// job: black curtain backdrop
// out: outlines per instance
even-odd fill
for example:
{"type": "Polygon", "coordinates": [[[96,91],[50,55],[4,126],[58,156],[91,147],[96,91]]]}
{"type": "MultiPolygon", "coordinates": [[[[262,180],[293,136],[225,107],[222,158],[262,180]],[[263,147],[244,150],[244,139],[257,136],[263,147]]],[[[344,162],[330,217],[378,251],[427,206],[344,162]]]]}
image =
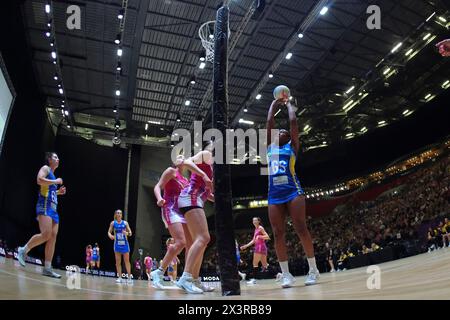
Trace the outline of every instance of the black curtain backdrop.
{"type": "MultiPolygon", "coordinates": [[[[114,210],[119,209],[124,210],[128,154],[128,150],[117,148],[104,147],[76,137],[64,136],[58,136],[56,140],[56,150],[60,158],[60,167],[56,172],[56,176],[63,178],[68,194],[59,198],[60,227],[55,257],[59,254],[63,265],[72,264],[84,267],[85,261],[85,249],[88,244],[98,243],[100,247],[102,268],[109,270],[114,270],[114,263],[113,242],[107,236],[107,231],[110,223],[114,217],[114,210]]],[[[136,211],[127,213],[129,220],[135,221],[136,211]]]]}
{"type": "Polygon", "coordinates": [[[13,248],[27,240],[29,236],[38,231],[35,215],[35,208],[38,189],[36,183],[37,173],[44,160],[44,151],[54,149],[54,136],[46,117],[44,106],[45,97],[41,95],[34,75],[31,60],[32,53],[26,43],[24,27],[21,18],[20,5],[21,1],[6,1],[2,6],[2,12],[9,12],[1,18],[2,41],[0,49],[7,69],[17,95],[6,132],[3,151],[0,157],[0,238],[6,240],[8,247],[13,248]]]}

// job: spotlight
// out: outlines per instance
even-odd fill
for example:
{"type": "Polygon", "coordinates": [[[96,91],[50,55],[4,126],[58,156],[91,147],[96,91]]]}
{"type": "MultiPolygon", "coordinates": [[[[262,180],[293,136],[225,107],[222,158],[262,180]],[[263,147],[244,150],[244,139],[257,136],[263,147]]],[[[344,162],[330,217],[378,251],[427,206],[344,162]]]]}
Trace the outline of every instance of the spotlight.
{"type": "Polygon", "coordinates": [[[117,54],[119,57],[122,56],[123,52],[124,51],[120,48],[118,48],[117,53],[117,54]]]}
{"type": "Polygon", "coordinates": [[[115,145],[119,145],[121,144],[121,140],[118,133],[116,131],[114,138],[112,139],[112,143],[115,145]]]}
{"type": "Polygon", "coordinates": [[[181,118],[179,114],[178,113],[176,120],[177,122],[181,122],[181,118]]]}
{"type": "Polygon", "coordinates": [[[115,128],[118,129],[120,128],[121,124],[120,120],[116,120],[115,123],[115,128]]]}
{"type": "Polygon", "coordinates": [[[322,8],[320,12],[320,15],[325,15],[328,11],[330,9],[326,6],[322,8]]]}
{"type": "Polygon", "coordinates": [[[269,74],[269,78],[273,78],[275,76],[273,74],[269,74]]]}
{"type": "Polygon", "coordinates": [[[120,19],[120,20],[124,18],[124,9],[123,8],[119,10],[118,19],[120,19]]]}
{"type": "MultiPolygon", "coordinates": [[[[52,32],[48,31],[45,33],[46,37],[50,38],[51,34],[51,33],[52,32]]],[[[52,46],[53,41],[51,44],[52,46]]]]}
{"type": "Polygon", "coordinates": [[[45,11],[48,15],[50,13],[51,9],[50,4],[47,2],[45,6],[45,11]]]}
{"type": "Polygon", "coordinates": [[[192,77],[190,80],[190,84],[192,85],[196,84],[196,80],[195,77],[192,77]]]}
{"type": "Polygon", "coordinates": [[[121,35],[119,32],[119,35],[118,33],[114,42],[117,44],[120,44],[121,42],[121,35]]]}
{"type": "Polygon", "coordinates": [[[116,69],[117,71],[121,71],[122,69],[120,60],[117,64],[116,69]]]}
{"type": "Polygon", "coordinates": [[[56,57],[56,52],[54,51],[51,52],[51,57],[54,59],[56,59],[57,55],[56,57]]]}
{"type": "Polygon", "coordinates": [[[120,94],[120,90],[116,90],[115,94],[117,95],[115,96],[120,96],[121,92],[120,94]]]}
{"type": "Polygon", "coordinates": [[[58,75],[55,73],[54,77],[53,77],[56,82],[58,79],[58,75]]]}

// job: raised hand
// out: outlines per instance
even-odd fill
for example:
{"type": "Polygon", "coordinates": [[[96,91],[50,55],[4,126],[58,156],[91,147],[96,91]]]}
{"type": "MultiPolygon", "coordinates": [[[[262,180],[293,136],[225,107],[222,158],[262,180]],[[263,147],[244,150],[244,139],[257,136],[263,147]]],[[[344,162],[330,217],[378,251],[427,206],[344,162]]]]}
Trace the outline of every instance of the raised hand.
{"type": "Polygon", "coordinates": [[[65,195],[66,193],[66,188],[67,187],[63,186],[58,190],[58,195],[65,195]]]}
{"type": "Polygon", "coordinates": [[[211,191],[213,190],[213,186],[212,182],[206,174],[203,178],[207,190],[211,191]]]}
{"type": "Polygon", "coordinates": [[[449,57],[450,55],[450,39],[446,39],[436,44],[436,47],[439,48],[439,53],[444,57],[449,57]]]}

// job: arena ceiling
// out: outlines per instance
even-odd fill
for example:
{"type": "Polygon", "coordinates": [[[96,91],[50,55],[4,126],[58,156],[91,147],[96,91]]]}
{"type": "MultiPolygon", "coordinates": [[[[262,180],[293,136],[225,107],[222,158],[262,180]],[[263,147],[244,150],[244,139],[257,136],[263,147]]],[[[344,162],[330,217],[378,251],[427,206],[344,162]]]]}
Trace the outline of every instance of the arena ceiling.
{"type": "MultiPolygon", "coordinates": [[[[230,123],[233,128],[264,128],[274,86],[284,84],[291,88],[292,98],[298,106],[299,123],[304,150],[322,147],[359,136],[383,126],[390,125],[422,108],[449,87],[450,62],[435,52],[434,43],[449,35],[450,13],[442,1],[397,0],[337,0],[333,1],[293,0],[266,0],[264,10],[259,11],[255,0],[233,0],[230,5],[229,108],[230,123]],[[367,27],[368,5],[378,5],[381,10],[381,30],[371,30],[367,27]],[[325,14],[319,13],[325,5],[329,8],[325,14]],[[239,123],[241,118],[254,124],[239,123]]],[[[48,97],[47,110],[52,123],[63,131],[74,133],[101,143],[111,143],[117,119],[122,141],[128,143],[168,145],[172,131],[177,128],[192,129],[193,120],[202,120],[205,128],[211,126],[212,84],[212,63],[206,62],[205,68],[199,69],[204,51],[197,31],[204,22],[214,20],[220,0],[105,0],[51,1],[53,29],[61,76],[56,80],[49,39],[46,35],[49,15],[45,11],[46,0],[28,0],[23,2],[23,13],[36,75],[43,93],[48,97]],[[80,29],[69,30],[67,26],[69,5],[77,5],[81,10],[80,29]],[[57,91],[62,78],[64,89],[64,97],[57,91]],[[121,8],[125,8],[125,19],[117,19],[121,8]],[[115,44],[118,33],[122,36],[120,45],[115,44]],[[124,52],[118,59],[117,51],[119,45],[124,52]],[[116,70],[119,59],[121,63],[121,71],[116,70]],[[61,108],[63,98],[66,109],[61,108]]],[[[281,126],[285,125],[286,113],[276,116],[281,126]]]]}

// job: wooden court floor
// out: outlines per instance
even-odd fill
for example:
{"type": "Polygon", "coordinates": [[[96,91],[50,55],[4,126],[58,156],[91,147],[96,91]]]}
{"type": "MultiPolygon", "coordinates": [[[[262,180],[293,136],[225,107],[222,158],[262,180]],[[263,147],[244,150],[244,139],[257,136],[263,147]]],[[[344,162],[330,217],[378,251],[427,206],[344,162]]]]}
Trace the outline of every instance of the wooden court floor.
{"type": "Polygon", "coordinates": [[[81,275],[80,288],[71,290],[67,287],[67,276],[64,271],[62,279],[51,279],[41,275],[41,268],[30,264],[25,268],[20,267],[17,261],[0,257],[0,299],[51,299],[104,300],[128,299],[167,300],[214,300],[218,299],[229,300],[323,300],[335,299],[340,300],[361,299],[365,300],[388,299],[398,299],[402,300],[413,299],[450,299],[450,247],[436,251],[378,265],[380,269],[380,289],[368,289],[367,282],[371,274],[367,273],[367,267],[335,273],[322,274],[318,285],[308,287],[304,286],[304,277],[298,277],[294,287],[283,290],[275,280],[262,280],[251,286],[241,281],[241,296],[222,297],[219,283],[212,284],[217,288],[215,292],[198,295],[189,295],[174,286],[164,290],[156,290],[146,281],[135,281],[134,285],[116,284],[114,279],[81,275]]]}

